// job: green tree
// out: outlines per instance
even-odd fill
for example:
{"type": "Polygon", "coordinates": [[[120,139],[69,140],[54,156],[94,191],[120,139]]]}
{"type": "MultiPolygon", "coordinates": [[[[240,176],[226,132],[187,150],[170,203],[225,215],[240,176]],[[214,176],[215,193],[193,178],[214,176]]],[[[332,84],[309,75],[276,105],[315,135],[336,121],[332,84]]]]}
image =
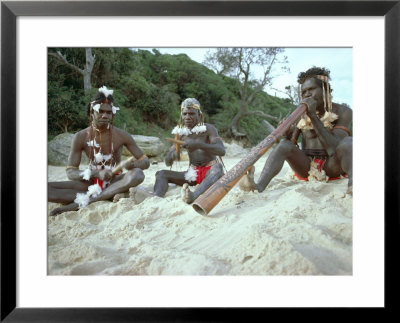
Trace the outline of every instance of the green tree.
{"type": "MultiPolygon", "coordinates": [[[[243,117],[250,115],[271,119],[276,121],[277,117],[269,114],[258,107],[255,109],[249,109],[254,102],[256,95],[263,90],[266,85],[270,85],[273,78],[272,68],[277,64],[284,64],[287,62],[287,57],[279,58],[280,54],[285,50],[281,48],[218,48],[214,51],[208,51],[204,64],[212,68],[219,73],[233,78],[236,82],[240,100],[238,109],[231,122],[230,129],[232,136],[239,139],[248,136],[245,132],[239,130],[239,125],[243,117]],[[255,74],[256,67],[261,71],[259,76],[255,74]]],[[[288,69],[285,65],[281,68],[288,69]]]]}
{"type": "Polygon", "coordinates": [[[75,57],[72,57],[72,62],[69,61],[66,55],[59,50],[54,51],[50,49],[48,53],[49,55],[56,58],[60,63],[65,65],[82,75],[83,79],[83,86],[85,94],[89,94],[91,87],[91,76],[95,61],[95,56],[92,55],[92,48],[85,48],[85,58],[84,67],[80,67],[79,64],[75,63],[75,57]]]}
{"type": "Polygon", "coordinates": [[[87,120],[86,112],[84,107],[85,103],[81,100],[82,92],[80,96],[72,89],[62,85],[58,82],[54,81],[50,81],[48,85],[48,104],[49,108],[48,115],[48,125],[49,133],[66,132],[70,132],[78,129],[87,126],[87,120]]]}

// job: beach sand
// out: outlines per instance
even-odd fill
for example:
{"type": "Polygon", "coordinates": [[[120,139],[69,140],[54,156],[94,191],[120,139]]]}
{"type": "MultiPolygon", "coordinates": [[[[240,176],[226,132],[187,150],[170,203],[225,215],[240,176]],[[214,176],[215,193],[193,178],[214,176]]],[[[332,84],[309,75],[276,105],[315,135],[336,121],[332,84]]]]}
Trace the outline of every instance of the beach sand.
{"type": "MultiPolygon", "coordinates": [[[[131,198],[123,198],[115,203],[107,201],[96,202],[76,212],[67,212],[55,217],[48,217],[48,275],[352,275],[352,197],[345,194],[348,180],[344,179],[328,182],[305,182],[292,178],[290,167],[286,163],[279,175],[274,178],[264,192],[242,192],[237,184],[207,216],[203,216],[181,200],[181,187],[171,184],[165,198],[151,197],[136,205],[131,198]]],[[[228,154],[222,159],[228,171],[243,158],[246,150],[234,144],[226,144],[228,154]]],[[[151,192],[154,184],[156,170],[168,169],[162,161],[145,170],[145,180],[139,187],[151,192]]],[[[48,181],[66,180],[64,167],[48,166],[48,181]]],[[[259,176],[267,156],[263,156],[256,164],[255,179],[259,176]]],[[[183,161],[173,166],[172,170],[186,171],[189,162],[183,161]]],[[[60,205],[55,203],[48,203],[48,212],[60,205]]]]}

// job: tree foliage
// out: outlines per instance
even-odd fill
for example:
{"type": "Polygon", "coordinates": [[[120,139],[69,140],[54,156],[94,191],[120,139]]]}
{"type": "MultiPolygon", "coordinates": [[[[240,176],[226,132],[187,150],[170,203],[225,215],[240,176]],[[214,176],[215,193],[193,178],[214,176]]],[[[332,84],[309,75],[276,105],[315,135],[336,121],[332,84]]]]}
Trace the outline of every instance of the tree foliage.
{"type": "MultiPolygon", "coordinates": [[[[92,48],[92,54],[95,58],[91,76],[91,89],[86,93],[83,86],[83,75],[75,69],[61,62],[59,58],[49,55],[48,64],[48,123],[49,137],[65,131],[74,132],[88,126],[89,122],[85,107],[99,87],[104,85],[114,90],[114,102],[120,109],[114,119],[114,125],[131,133],[163,137],[168,136],[179,119],[181,101],[188,97],[194,97],[199,100],[206,122],[214,123],[222,136],[231,136],[230,127],[232,120],[241,107],[242,97],[236,79],[222,73],[216,73],[202,64],[193,61],[185,54],[174,55],[162,54],[156,50],[149,50],[122,48],[92,48]]],[[[251,109],[273,116],[270,122],[276,125],[280,115],[286,115],[291,106],[288,101],[272,97],[261,91],[257,91],[251,103],[251,109]]],[[[251,143],[256,143],[266,135],[266,131],[258,116],[249,114],[243,117],[241,126],[246,132],[251,143]]],[[[86,48],[50,48],[49,53],[60,52],[70,63],[82,67],[86,64],[86,48]]],[[[258,85],[253,79],[248,85],[248,92],[253,93],[258,85]]]]}
{"type": "Polygon", "coordinates": [[[204,64],[220,74],[228,76],[235,80],[239,95],[240,102],[239,108],[233,117],[230,127],[230,131],[233,137],[238,138],[246,137],[246,131],[239,131],[239,125],[243,117],[250,115],[271,119],[277,122],[276,117],[269,114],[265,111],[266,106],[254,107],[255,100],[258,93],[262,92],[265,86],[271,84],[273,77],[273,69],[276,64],[283,64],[282,69],[287,69],[285,64],[287,60],[285,56],[281,59],[278,57],[285,51],[281,48],[274,47],[272,48],[219,48],[209,51],[205,59],[204,64]]]}

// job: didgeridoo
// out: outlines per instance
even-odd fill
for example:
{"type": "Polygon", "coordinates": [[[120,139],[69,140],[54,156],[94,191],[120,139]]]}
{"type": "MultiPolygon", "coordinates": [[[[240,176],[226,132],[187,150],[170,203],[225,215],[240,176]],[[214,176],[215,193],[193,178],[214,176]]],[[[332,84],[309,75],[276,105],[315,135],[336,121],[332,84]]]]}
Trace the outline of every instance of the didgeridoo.
{"type": "Polygon", "coordinates": [[[207,215],[233,187],[260,157],[265,154],[280,137],[288,130],[291,125],[300,119],[301,115],[305,113],[307,109],[306,104],[301,104],[292,112],[290,116],[286,119],[268,136],[250,151],[248,155],[244,158],[231,169],[194,201],[192,205],[197,212],[203,215],[207,215]]]}

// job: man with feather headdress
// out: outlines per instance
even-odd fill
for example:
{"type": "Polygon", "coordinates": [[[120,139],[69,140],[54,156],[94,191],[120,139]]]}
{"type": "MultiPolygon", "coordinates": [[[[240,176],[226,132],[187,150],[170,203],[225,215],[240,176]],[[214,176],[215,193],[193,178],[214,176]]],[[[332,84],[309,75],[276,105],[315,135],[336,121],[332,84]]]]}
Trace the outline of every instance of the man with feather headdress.
{"type": "Polygon", "coordinates": [[[119,108],[114,106],[113,91],[104,86],[97,92],[94,98],[87,106],[87,111],[90,121],[90,126],[76,133],[73,138],[66,171],[69,181],[48,183],[48,201],[67,205],[52,210],[51,215],[56,215],[63,212],[76,210],[96,201],[113,199],[119,193],[128,192],[129,188],[136,186],[143,182],[144,178],[143,170],[148,168],[150,164],[149,160],[140,149],[130,134],[118,128],[113,126],[113,119],[119,108]],[[124,145],[134,157],[124,162],[123,166],[128,172],[121,174],[121,153],[124,145]],[[89,157],[89,164],[86,169],[80,170],[82,151],[89,157]]]}

